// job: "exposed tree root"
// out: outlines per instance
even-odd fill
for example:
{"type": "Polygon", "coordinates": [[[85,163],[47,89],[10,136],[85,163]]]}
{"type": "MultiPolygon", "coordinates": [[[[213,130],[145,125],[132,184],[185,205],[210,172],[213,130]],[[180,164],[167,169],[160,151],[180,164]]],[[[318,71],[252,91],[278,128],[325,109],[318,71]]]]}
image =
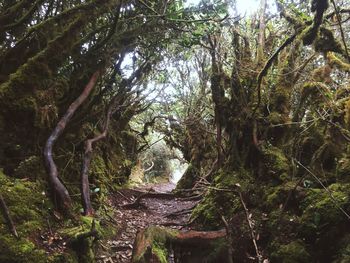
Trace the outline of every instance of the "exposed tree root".
{"type": "Polygon", "coordinates": [[[172,217],[182,215],[184,215],[192,212],[192,210],[197,206],[197,202],[196,204],[189,208],[184,209],[171,213],[167,214],[166,217],[172,217]]]}
{"type": "Polygon", "coordinates": [[[129,190],[134,193],[137,197],[134,201],[120,206],[123,208],[128,209],[134,209],[140,207],[145,207],[141,202],[142,199],[145,198],[154,198],[169,199],[173,199],[177,196],[173,195],[175,194],[167,193],[151,192],[152,188],[147,192],[131,189],[133,190],[129,190]]]}

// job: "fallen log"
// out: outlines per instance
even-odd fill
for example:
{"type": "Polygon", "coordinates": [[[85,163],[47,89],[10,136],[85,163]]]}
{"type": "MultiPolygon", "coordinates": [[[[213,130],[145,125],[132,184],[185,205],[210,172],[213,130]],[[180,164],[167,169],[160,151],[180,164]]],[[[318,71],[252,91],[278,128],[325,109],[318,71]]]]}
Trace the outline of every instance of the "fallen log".
{"type": "Polygon", "coordinates": [[[134,263],[140,263],[165,262],[170,255],[171,252],[177,261],[182,262],[184,256],[188,258],[183,262],[204,262],[205,258],[210,254],[214,261],[211,262],[226,262],[227,258],[227,245],[225,241],[226,235],[226,230],[224,229],[216,231],[182,231],[153,226],[152,226],[138,232],[134,243],[132,261],[134,263]]]}

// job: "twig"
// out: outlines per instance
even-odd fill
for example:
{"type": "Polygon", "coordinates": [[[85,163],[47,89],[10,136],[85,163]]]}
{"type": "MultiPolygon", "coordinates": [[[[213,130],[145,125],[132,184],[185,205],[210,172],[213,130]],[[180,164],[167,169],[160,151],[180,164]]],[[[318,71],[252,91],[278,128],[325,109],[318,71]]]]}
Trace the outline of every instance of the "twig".
{"type": "Polygon", "coordinates": [[[340,15],[337,7],[334,0],[331,0],[333,6],[336,14],[337,20],[338,22],[341,35],[341,36],[345,50],[345,54],[346,52],[348,62],[350,62],[350,58],[348,50],[345,39],[343,28],[342,29],[341,17],[340,15]]]}
{"type": "Polygon", "coordinates": [[[1,193],[0,194],[0,208],[3,215],[5,219],[12,234],[17,238],[19,238],[19,237],[14,224],[10,215],[9,210],[5,202],[1,193]]]}
{"type": "Polygon", "coordinates": [[[246,220],[247,220],[251,235],[252,240],[256,253],[257,259],[258,257],[258,262],[261,263],[262,261],[262,256],[257,245],[257,243],[256,239],[252,222],[250,218],[249,210],[247,208],[242,196],[241,192],[239,192],[239,194],[240,200],[242,204],[245,211],[246,216],[246,220]]]}
{"type": "Polygon", "coordinates": [[[233,263],[233,258],[232,241],[233,243],[232,236],[232,232],[228,223],[224,216],[222,214],[221,218],[225,226],[226,232],[226,237],[228,244],[228,263],[233,263]]]}
{"type": "Polygon", "coordinates": [[[298,160],[294,159],[296,163],[306,170],[309,174],[313,176],[313,178],[315,178],[320,185],[324,188],[331,198],[336,207],[350,220],[350,215],[339,205],[337,201],[334,197],[332,193],[323,183],[311,170],[306,167],[300,162],[298,160]]]}

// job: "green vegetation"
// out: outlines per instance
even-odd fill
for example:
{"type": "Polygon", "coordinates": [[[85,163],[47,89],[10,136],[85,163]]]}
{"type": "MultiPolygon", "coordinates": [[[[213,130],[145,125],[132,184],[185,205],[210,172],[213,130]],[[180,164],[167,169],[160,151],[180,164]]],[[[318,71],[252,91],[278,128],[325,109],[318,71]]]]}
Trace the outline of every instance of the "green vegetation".
{"type": "MultiPolygon", "coordinates": [[[[132,169],[150,183],[170,176],[169,160],[174,159],[188,166],[174,192],[191,201],[201,199],[191,214],[191,226],[203,230],[226,230],[227,237],[209,245],[212,254],[204,254],[193,246],[193,254],[215,261],[224,254],[225,260],[237,262],[348,262],[350,258],[350,173],[350,91],[348,77],[350,70],[349,0],[339,3],[327,0],[295,1],[277,1],[277,14],[268,7],[271,3],[262,0],[258,10],[252,15],[240,16],[237,2],[203,0],[192,6],[184,1],[46,0],[35,1],[21,0],[16,1],[2,0],[0,6],[0,191],[8,210],[2,206],[0,217],[0,262],[95,262],[95,252],[101,249],[101,243],[115,234],[124,222],[109,224],[115,212],[110,199],[120,187],[127,187],[132,169]],[[17,239],[7,219],[7,211],[18,233],[17,239]],[[47,242],[56,235],[63,241],[47,242]]],[[[134,262],[151,262],[149,256],[162,263],[167,262],[177,232],[167,228],[149,227],[143,232],[144,249],[134,256],[134,262]]]]}

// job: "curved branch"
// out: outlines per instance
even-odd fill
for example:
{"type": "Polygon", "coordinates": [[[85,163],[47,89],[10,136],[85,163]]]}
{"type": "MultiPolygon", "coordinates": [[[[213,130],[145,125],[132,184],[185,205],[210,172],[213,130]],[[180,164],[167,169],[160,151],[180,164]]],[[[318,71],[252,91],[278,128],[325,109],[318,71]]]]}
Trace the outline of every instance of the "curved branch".
{"type": "Polygon", "coordinates": [[[282,45],[274,52],[272,56],[268,59],[263,68],[260,72],[257,78],[257,86],[258,98],[258,102],[254,110],[253,111],[253,115],[259,107],[261,102],[261,85],[264,75],[265,77],[267,73],[272,64],[282,50],[290,44],[291,44],[296,37],[298,33],[294,33],[293,35],[286,39],[282,45]]]}
{"type": "Polygon", "coordinates": [[[127,101],[129,97],[128,92],[131,92],[131,87],[134,81],[140,80],[143,76],[146,73],[150,70],[148,61],[146,61],[127,79],[123,80],[120,87],[120,93],[118,93],[110,100],[106,116],[106,120],[101,134],[97,135],[91,139],[88,139],[85,143],[85,150],[83,163],[82,167],[81,178],[81,191],[82,203],[84,211],[84,215],[91,216],[94,214],[94,211],[91,204],[89,184],[89,178],[88,178],[90,166],[92,158],[93,148],[93,144],[103,139],[107,136],[109,124],[112,116],[116,111],[122,107],[126,107],[126,105],[118,105],[118,103],[127,101]]]}
{"type": "Polygon", "coordinates": [[[48,139],[45,146],[44,153],[45,164],[48,172],[49,178],[50,187],[52,188],[52,194],[54,202],[57,207],[61,209],[69,209],[71,203],[71,199],[69,195],[68,191],[58,177],[58,172],[57,167],[53,159],[52,151],[54,144],[62,133],[67,125],[71,119],[73,115],[80,105],[84,102],[91,92],[97,81],[101,72],[97,71],[91,76],[89,83],[85,87],[83,91],[79,97],[71,104],[65,114],[60,120],[48,139]]]}

